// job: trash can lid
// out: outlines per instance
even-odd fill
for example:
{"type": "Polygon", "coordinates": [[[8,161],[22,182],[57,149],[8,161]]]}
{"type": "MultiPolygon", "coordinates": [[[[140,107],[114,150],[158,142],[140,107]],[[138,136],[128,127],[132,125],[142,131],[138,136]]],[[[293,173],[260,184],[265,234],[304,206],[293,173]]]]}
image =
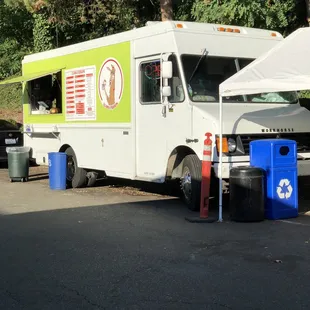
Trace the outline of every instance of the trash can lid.
{"type": "Polygon", "coordinates": [[[30,147],[20,146],[22,147],[7,147],[6,150],[7,153],[29,153],[30,151],[30,147]]]}
{"type": "Polygon", "coordinates": [[[230,169],[230,177],[236,177],[240,178],[247,177],[261,177],[264,175],[264,171],[263,169],[259,167],[249,166],[238,166],[240,167],[235,167],[230,169]]]}

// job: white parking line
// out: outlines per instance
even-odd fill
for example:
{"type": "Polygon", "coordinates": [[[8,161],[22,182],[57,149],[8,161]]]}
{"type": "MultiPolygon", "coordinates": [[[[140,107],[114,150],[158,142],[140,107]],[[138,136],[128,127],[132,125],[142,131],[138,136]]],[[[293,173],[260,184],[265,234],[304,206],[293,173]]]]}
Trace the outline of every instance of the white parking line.
{"type": "Polygon", "coordinates": [[[298,222],[291,221],[287,220],[277,220],[280,222],[291,224],[297,225],[306,226],[310,227],[310,224],[306,224],[298,222]]]}

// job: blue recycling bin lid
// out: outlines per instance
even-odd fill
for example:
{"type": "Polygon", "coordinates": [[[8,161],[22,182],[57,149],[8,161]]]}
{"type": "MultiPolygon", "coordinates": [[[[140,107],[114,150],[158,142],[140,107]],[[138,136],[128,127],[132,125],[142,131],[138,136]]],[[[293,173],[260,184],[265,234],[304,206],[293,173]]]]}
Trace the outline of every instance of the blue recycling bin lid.
{"type": "Polygon", "coordinates": [[[293,140],[287,139],[261,139],[261,140],[250,141],[250,165],[255,166],[266,168],[272,168],[288,166],[297,166],[297,142],[293,140]]]}

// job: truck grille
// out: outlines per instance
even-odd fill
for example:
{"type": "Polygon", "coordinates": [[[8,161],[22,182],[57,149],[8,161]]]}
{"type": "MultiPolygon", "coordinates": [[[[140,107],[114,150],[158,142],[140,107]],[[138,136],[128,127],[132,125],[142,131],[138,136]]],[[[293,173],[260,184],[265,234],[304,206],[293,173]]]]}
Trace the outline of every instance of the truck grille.
{"type": "Polygon", "coordinates": [[[269,134],[263,134],[265,135],[260,134],[240,135],[241,140],[244,148],[245,155],[249,155],[250,147],[250,142],[255,140],[264,139],[286,139],[295,140],[297,144],[297,151],[300,153],[306,152],[310,152],[310,133],[279,133],[271,134],[273,133],[269,134]]]}

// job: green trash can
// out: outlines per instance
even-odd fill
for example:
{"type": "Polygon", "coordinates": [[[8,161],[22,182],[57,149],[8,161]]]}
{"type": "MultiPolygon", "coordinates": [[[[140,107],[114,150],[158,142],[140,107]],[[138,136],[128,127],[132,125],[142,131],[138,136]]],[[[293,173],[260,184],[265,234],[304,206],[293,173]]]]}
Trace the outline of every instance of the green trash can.
{"type": "Polygon", "coordinates": [[[8,165],[9,177],[12,183],[14,181],[19,181],[24,182],[28,181],[29,173],[29,157],[30,147],[8,147],[7,146],[6,151],[8,155],[8,165]]]}

